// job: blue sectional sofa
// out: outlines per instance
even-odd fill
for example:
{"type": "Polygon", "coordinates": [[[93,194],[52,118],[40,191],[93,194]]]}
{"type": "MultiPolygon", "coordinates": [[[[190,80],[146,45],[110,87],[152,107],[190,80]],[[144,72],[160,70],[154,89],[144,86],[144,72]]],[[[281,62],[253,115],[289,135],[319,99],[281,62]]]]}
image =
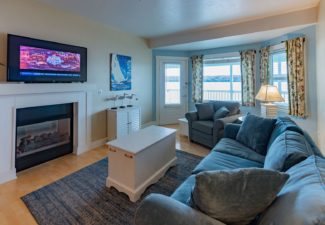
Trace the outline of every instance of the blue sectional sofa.
{"type": "Polygon", "coordinates": [[[271,206],[261,213],[254,223],[258,225],[308,225],[325,224],[325,159],[317,147],[308,134],[287,117],[277,118],[267,146],[267,155],[261,155],[237,141],[236,137],[241,125],[237,124],[227,124],[224,131],[224,136],[212,150],[197,166],[192,173],[175,191],[170,197],[157,194],[153,194],[145,198],[141,204],[136,214],[135,221],[135,225],[165,225],[169,224],[178,225],[210,225],[214,224],[219,225],[224,224],[198,210],[191,208],[188,203],[195,181],[195,175],[203,171],[220,170],[225,170],[254,167],[263,168],[272,166],[279,167],[279,170],[288,173],[290,177],[271,206]],[[277,158],[282,158],[283,163],[277,158]]]}

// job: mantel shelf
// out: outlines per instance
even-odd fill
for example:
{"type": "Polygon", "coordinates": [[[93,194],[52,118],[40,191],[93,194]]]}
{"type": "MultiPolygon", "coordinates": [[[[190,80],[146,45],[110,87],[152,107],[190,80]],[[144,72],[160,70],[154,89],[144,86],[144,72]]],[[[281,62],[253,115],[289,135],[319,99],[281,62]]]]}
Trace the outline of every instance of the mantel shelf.
{"type": "Polygon", "coordinates": [[[0,96],[10,95],[31,94],[52,93],[74,92],[87,91],[92,91],[96,89],[96,85],[92,84],[84,83],[0,83],[0,96]]]}

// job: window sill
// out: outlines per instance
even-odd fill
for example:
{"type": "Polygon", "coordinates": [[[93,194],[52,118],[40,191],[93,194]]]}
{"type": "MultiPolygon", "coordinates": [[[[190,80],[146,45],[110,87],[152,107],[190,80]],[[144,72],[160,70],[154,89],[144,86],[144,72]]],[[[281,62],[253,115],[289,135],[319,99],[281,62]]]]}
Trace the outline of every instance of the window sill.
{"type": "Polygon", "coordinates": [[[289,113],[289,107],[287,103],[274,103],[278,108],[278,114],[281,115],[281,114],[284,115],[288,115],[289,113]]]}

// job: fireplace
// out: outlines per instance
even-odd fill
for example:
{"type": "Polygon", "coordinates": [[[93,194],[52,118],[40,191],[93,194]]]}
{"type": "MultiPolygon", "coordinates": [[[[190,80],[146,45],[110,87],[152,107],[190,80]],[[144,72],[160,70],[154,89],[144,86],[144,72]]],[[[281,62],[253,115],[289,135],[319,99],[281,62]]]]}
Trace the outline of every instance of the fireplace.
{"type": "Polygon", "coordinates": [[[19,171],[23,170],[50,160],[73,152],[73,103],[65,104],[23,108],[17,109],[16,116],[16,170],[19,171]]]}

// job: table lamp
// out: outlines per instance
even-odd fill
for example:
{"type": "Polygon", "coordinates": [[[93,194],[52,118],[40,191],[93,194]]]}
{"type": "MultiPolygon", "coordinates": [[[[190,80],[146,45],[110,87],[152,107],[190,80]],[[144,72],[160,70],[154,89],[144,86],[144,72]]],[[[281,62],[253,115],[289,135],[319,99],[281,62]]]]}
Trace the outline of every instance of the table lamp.
{"type": "Polygon", "coordinates": [[[261,116],[271,118],[278,116],[277,115],[278,106],[274,104],[274,102],[282,102],[286,101],[284,99],[279,92],[277,87],[273,85],[262,85],[258,93],[255,98],[257,100],[261,101],[261,116]]]}

